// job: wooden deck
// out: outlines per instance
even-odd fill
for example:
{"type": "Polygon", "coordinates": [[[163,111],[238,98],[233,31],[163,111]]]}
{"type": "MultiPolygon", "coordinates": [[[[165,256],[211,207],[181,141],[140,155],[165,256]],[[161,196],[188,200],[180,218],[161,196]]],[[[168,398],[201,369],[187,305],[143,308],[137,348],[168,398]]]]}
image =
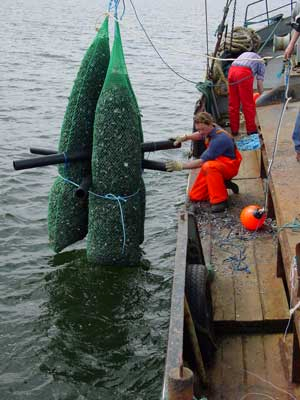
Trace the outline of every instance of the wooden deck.
{"type": "MultiPolygon", "coordinates": [[[[278,237],[279,244],[277,258],[277,270],[278,276],[283,278],[286,285],[291,309],[300,302],[300,266],[298,270],[298,265],[296,256],[300,249],[300,232],[284,227],[293,222],[296,218],[300,220],[300,164],[296,161],[296,157],[291,137],[295,123],[296,116],[300,108],[300,102],[289,103],[284,115],[279,137],[279,143],[272,170],[270,184],[271,198],[273,202],[275,215],[279,229],[280,229],[278,237]]],[[[263,164],[267,172],[268,161],[271,157],[273,149],[273,142],[282,105],[275,105],[258,109],[258,114],[264,138],[265,146],[263,150],[263,164]]],[[[294,353],[296,358],[293,362],[293,371],[292,375],[295,380],[300,378],[299,374],[300,368],[300,353],[299,349],[300,337],[300,306],[294,313],[293,317],[294,325],[294,353]]]]}
{"type": "Polygon", "coordinates": [[[212,264],[215,272],[215,276],[212,286],[213,307],[215,326],[218,332],[240,333],[245,332],[273,332],[284,331],[287,325],[289,317],[288,303],[282,279],[277,276],[277,242],[274,231],[268,229],[262,230],[255,234],[248,232],[241,226],[239,216],[243,207],[252,204],[264,205],[264,196],[262,182],[260,175],[259,152],[243,152],[243,159],[239,175],[233,180],[239,185],[240,193],[229,197],[230,207],[226,213],[209,216],[210,211],[206,212],[202,205],[196,212],[200,216],[199,221],[200,233],[206,264],[212,264]],[[205,214],[205,220],[201,214],[205,214]]]}
{"type": "Polygon", "coordinates": [[[246,335],[224,336],[219,338],[219,346],[215,358],[214,365],[209,371],[209,379],[210,385],[208,395],[208,399],[221,400],[250,399],[254,400],[275,399],[286,400],[295,399],[299,399],[299,389],[295,384],[291,384],[289,380],[291,373],[292,357],[291,353],[292,345],[292,336],[290,333],[284,342],[282,334],[269,334],[267,335],[246,335]]]}
{"type": "MultiPolygon", "coordinates": [[[[240,192],[237,196],[229,192],[230,209],[220,215],[211,215],[209,207],[202,204],[194,208],[198,219],[200,236],[206,264],[213,266],[215,273],[212,289],[214,319],[219,347],[215,361],[208,372],[211,384],[208,396],[211,399],[288,399],[299,398],[299,385],[291,382],[299,379],[298,361],[296,357],[299,352],[299,309],[294,313],[295,331],[283,337],[289,321],[289,302],[294,306],[298,301],[298,277],[292,287],[290,279],[292,263],[296,254],[296,245],[299,241],[299,233],[286,228],[280,230],[268,224],[264,229],[254,234],[245,232],[239,221],[239,215],[244,206],[253,204],[264,205],[264,195],[260,151],[243,152],[243,160],[239,175],[234,180],[239,186],[240,192]],[[283,269],[283,275],[278,273],[283,269]],[[292,355],[295,350],[295,360],[292,355]]],[[[277,153],[272,171],[270,186],[278,228],[292,222],[299,214],[299,165],[296,161],[291,135],[299,102],[289,106],[289,110],[284,119],[277,153]]],[[[265,142],[263,157],[265,168],[272,151],[273,140],[280,113],[274,105],[259,109],[258,115],[265,142]]],[[[196,169],[190,176],[188,186],[191,186],[198,172],[196,169]]]]}

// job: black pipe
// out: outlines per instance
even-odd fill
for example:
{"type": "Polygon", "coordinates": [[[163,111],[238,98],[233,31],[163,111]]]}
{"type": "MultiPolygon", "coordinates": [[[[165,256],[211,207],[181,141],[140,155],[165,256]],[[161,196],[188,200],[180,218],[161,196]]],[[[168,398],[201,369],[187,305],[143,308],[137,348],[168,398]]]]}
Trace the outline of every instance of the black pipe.
{"type": "Polygon", "coordinates": [[[21,170],[51,165],[60,164],[78,161],[89,160],[91,155],[90,156],[90,152],[75,152],[71,153],[61,153],[53,154],[35,158],[19,160],[17,161],[13,161],[13,165],[15,170],[21,170]]]}
{"type": "MultiPolygon", "coordinates": [[[[141,145],[142,151],[145,152],[152,152],[162,150],[166,150],[176,148],[180,148],[182,143],[178,143],[175,147],[174,143],[175,139],[170,139],[168,140],[160,141],[146,142],[141,145]]],[[[30,148],[30,153],[34,154],[45,155],[49,155],[58,153],[57,151],[53,149],[35,148],[30,148]]]]}
{"type": "Polygon", "coordinates": [[[164,162],[160,162],[156,161],[143,159],[142,162],[142,167],[143,169],[147,169],[161,171],[166,171],[166,167],[164,162]]]}
{"type": "Polygon", "coordinates": [[[35,148],[30,148],[30,153],[35,154],[42,155],[46,155],[57,154],[58,152],[56,150],[52,149],[35,148]]]}
{"type": "MultiPolygon", "coordinates": [[[[15,161],[13,161],[13,165],[15,170],[21,170],[44,166],[60,164],[79,161],[88,160],[90,159],[90,152],[75,152],[73,153],[69,153],[65,155],[64,153],[56,154],[52,154],[40,157],[15,161]]],[[[155,170],[162,171],[166,171],[165,163],[161,162],[147,160],[143,160],[142,164],[142,168],[155,170]]]]}
{"type": "Polygon", "coordinates": [[[92,182],[92,178],[91,175],[87,175],[89,176],[84,177],[81,182],[78,188],[74,191],[74,195],[78,198],[83,200],[87,199],[88,193],[90,187],[92,182]]]}
{"type": "Polygon", "coordinates": [[[175,148],[179,148],[181,147],[181,143],[178,143],[176,146],[174,145],[175,139],[170,139],[168,140],[152,142],[146,142],[142,144],[142,151],[145,152],[152,152],[162,150],[166,150],[175,148]]]}

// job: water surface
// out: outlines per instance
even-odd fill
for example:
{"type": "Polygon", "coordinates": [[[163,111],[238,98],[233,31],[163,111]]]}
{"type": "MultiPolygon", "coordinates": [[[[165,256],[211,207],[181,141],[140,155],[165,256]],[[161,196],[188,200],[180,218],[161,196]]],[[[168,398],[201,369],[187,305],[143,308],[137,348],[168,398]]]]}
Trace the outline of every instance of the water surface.
{"type": "MultiPolygon", "coordinates": [[[[70,91],[84,53],[95,35],[95,27],[102,20],[107,2],[92,0],[65,1],[27,0],[2,0],[0,14],[0,123],[1,131],[0,286],[0,398],[5,399],[150,399],[161,397],[168,328],[170,298],[175,249],[177,209],[185,200],[186,173],[171,174],[149,171],[144,174],[147,196],[144,254],[141,266],[134,268],[96,268],[87,264],[85,253],[85,240],[56,256],[48,247],[47,228],[47,195],[57,173],[56,166],[15,172],[11,160],[28,157],[28,147],[56,148],[62,122],[70,91]]],[[[126,59],[130,76],[143,116],[144,137],[146,141],[162,140],[191,130],[194,104],[198,97],[194,84],[179,77],[165,67],[148,42],[135,17],[128,1],[121,29],[126,59]]],[[[180,0],[158,1],[135,0],[137,11],[155,45],[166,60],[177,72],[189,80],[197,82],[203,77],[206,61],[202,54],[206,53],[204,4],[197,0],[180,0]]],[[[213,47],[217,19],[221,18],[223,2],[218,0],[209,12],[210,47],[213,47]]],[[[152,154],[148,157],[160,161],[172,158],[185,159],[189,146],[180,149],[152,154]]]]}

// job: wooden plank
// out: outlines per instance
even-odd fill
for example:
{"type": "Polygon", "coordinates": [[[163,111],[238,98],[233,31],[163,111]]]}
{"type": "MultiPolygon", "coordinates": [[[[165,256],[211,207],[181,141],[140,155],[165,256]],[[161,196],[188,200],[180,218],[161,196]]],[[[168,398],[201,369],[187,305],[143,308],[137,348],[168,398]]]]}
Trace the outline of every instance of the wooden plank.
{"type": "Polygon", "coordinates": [[[292,361],[292,346],[293,336],[289,333],[284,340],[283,334],[275,334],[273,335],[268,335],[264,336],[264,342],[266,361],[267,380],[274,385],[269,388],[273,389],[274,398],[286,400],[295,397],[300,400],[300,392],[299,385],[290,382],[292,361]]]}
{"type": "Polygon", "coordinates": [[[210,384],[208,398],[217,400],[222,399],[232,400],[241,399],[280,399],[284,400],[291,399],[300,399],[300,391],[298,385],[290,383],[290,369],[292,357],[292,334],[287,335],[285,342],[283,340],[283,334],[267,334],[263,335],[223,336],[218,339],[220,346],[213,365],[209,367],[208,374],[210,378],[210,384]]]}
{"type": "Polygon", "coordinates": [[[265,328],[266,327],[279,319],[280,322],[279,328],[285,329],[289,316],[288,305],[285,290],[283,284],[282,279],[277,277],[275,268],[277,260],[276,244],[269,238],[258,238],[254,240],[254,253],[256,264],[257,273],[259,278],[259,287],[264,319],[266,322],[265,328]]]}
{"type": "MultiPolygon", "coordinates": [[[[270,181],[270,188],[273,201],[278,226],[282,227],[284,225],[291,222],[300,215],[300,168],[298,163],[296,162],[294,148],[291,138],[297,113],[300,107],[299,102],[289,104],[284,116],[281,131],[280,130],[278,149],[275,158],[270,181]]],[[[265,107],[259,110],[259,116],[262,128],[264,138],[266,157],[264,158],[267,170],[268,158],[271,158],[276,131],[280,113],[283,105],[274,105],[265,107]]],[[[286,282],[290,292],[290,299],[295,298],[291,291],[290,278],[292,262],[295,255],[295,249],[296,245],[300,240],[299,233],[295,233],[288,229],[284,229],[279,234],[279,239],[281,250],[286,282]]],[[[294,313],[294,320],[298,337],[300,340],[300,326],[299,313],[294,313]]]]}
{"type": "Polygon", "coordinates": [[[180,210],[178,217],[178,228],[174,275],[173,281],[169,329],[167,352],[166,358],[163,391],[164,399],[167,399],[168,395],[168,390],[167,386],[169,373],[171,369],[178,367],[181,365],[183,358],[183,341],[184,319],[185,280],[188,236],[188,215],[186,210],[180,210]]]}
{"type": "Polygon", "coordinates": [[[188,195],[188,194],[200,170],[199,168],[197,169],[190,170],[188,178],[188,182],[186,191],[187,197],[188,195]]]}
{"type": "Polygon", "coordinates": [[[224,339],[222,344],[223,350],[223,361],[222,359],[223,367],[223,385],[224,387],[221,399],[229,400],[234,399],[241,399],[241,394],[243,394],[245,386],[244,383],[243,357],[242,340],[241,336],[231,336],[224,339]]]}
{"type": "MultiPolygon", "coordinates": [[[[246,265],[249,267],[249,274],[242,272],[236,272],[234,278],[235,294],[236,316],[236,321],[243,324],[255,322],[262,322],[263,318],[257,273],[254,251],[254,240],[251,240],[244,243],[241,240],[241,246],[245,248],[246,265]]],[[[261,180],[243,180],[240,184],[240,197],[243,204],[247,203],[252,204],[261,204],[263,197],[261,180]],[[250,201],[254,198],[254,202],[250,201]]],[[[249,162],[252,160],[255,167],[253,174],[259,174],[259,169],[255,152],[248,152],[249,162]]],[[[239,207],[236,212],[238,216],[241,210],[239,207]]]]}
{"type": "Polygon", "coordinates": [[[258,160],[258,153],[261,151],[241,151],[242,159],[238,175],[232,180],[239,179],[259,178],[260,174],[260,164],[258,160]]]}
{"type": "MultiPolygon", "coordinates": [[[[220,246],[221,241],[214,241],[212,252],[214,256],[216,271],[216,275],[212,287],[214,311],[214,320],[217,322],[227,321],[229,325],[233,327],[233,322],[237,321],[262,320],[260,301],[259,297],[254,296],[254,287],[249,285],[254,277],[253,273],[251,280],[245,272],[237,271],[228,271],[223,262],[229,255],[220,246]]],[[[254,186],[257,191],[260,186],[259,180],[247,179],[245,180],[239,180],[240,194],[230,196],[231,207],[229,211],[236,221],[239,222],[239,216],[243,205],[250,201],[249,194],[254,192],[254,186]]],[[[256,157],[254,152],[243,152],[243,159],[240,170],[239,178],[246,177],[254,177],[259,176],[259,169],[256,157]]],[[[219,232],[213,232],[213,238],[226,238],[229,234],[229,227],[219,230],[219,232]]],[[[240,251],[237,242],[233,240],[233,246],[226,247],[235,257],[240,251]]],[[[246,245],[241,242],[242,246],[246,245]]]]}
{"type": "Polygon", "coordinates": [[[258,378],[257,376],[261,377],[263,380],[267,380],[266,373],[266,365],[264,347],[264,340],[262,335],[251,335],[249,336],[243,336],[243,348],[245,375],[245,393],[243,396],[244,399],[264,399],[261,394],[267,394],[268,391],[266,387],[266,383],[258,378]],[[256,376],[247,372],[255,372],[256,376]]]}
{"type": "Polygon", "coordinates": [[[289,380],[290,375],[289,368],[291,364],[292,346],[292,335],[288,335],[285,342],[283,340],[283,334],[271,334],[269,335],[256,335],[243,337],[243,346],[244,362],[246,378],[246,393],[243,398],[246,399],[281,399],[283,400],[290,399],[299,395],[298,386],[291,384],[289,380]]]}
{"type": "Polygon", "coordinates": [[[218,346],[217,350],[214,357],[214,361],[210,366],[207,373],[208,374],[209,386],[208,390],[209,398],[210,399],[219,400],[222,398],[223,388],[224,390],[223,381],[223,352],[222,346],[218,346]]]}
{"type": "Polygon", "coordinates": [[[235,321],[235,301],[234,292],[233,273],[218,272],[220,273],[215,273],[215,277],[213,282],[211,286],[213,308],[214,322],[224,321],[230,324],[235,321]]]}
{"type": "Polygon", "coordinates": [[[253,247],[253,241],[249,241],[245,246],[246,249],[245,254],[245,263],[248,265],[249,273],[239,272],[235,272],[234,279],[235,285],[236,321],[246,325],[263,321],[263,317],[257,272],[253,247]]]}

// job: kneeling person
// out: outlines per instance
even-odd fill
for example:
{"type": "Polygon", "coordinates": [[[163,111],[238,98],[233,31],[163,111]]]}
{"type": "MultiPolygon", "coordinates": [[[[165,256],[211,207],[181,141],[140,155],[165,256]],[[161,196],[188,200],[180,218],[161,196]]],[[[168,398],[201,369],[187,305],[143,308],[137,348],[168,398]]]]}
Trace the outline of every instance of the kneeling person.
{"type": "Polygon", "coordinates": [[[189,193],[189,197],[191,201],[210,201],[212,212],[223,212],[227,206],[228,195],[225,183],[225,180],[229,180],[237,175],[242,158],[234,143],[232,136],[214,123],[213,117],[208,112],[200,112],[195,115],[194,120],[197,131],[191,134],[181,136],[176,138],[175,144],[189,140],[204,140],[207,148],[202,154],[200,158],[183,163],[178,161],[168,161],[166,164],[167,171],[179,171],[183,169],[190,169],[201,168],[199,173],[189,193]]]}

